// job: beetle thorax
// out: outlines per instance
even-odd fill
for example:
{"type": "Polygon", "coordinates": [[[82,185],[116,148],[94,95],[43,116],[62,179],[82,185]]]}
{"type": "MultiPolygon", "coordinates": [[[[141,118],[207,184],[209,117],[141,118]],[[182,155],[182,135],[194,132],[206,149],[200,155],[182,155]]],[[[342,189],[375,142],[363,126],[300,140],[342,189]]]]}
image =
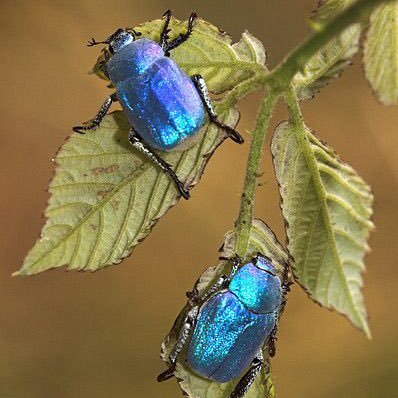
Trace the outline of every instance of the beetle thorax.
{"type": "Polygon", "coordinates": [[[252,263],[248,263],[241,268],[233,278],[229,286],[229,290],[234,293],[243,304],[251,311],[258,313],[269,313],[278,310],[281,304],[282,296],[281,282],[277,275],[272,275],[269,271],[259,267],[252,263]]]}
{"type": "Polygon", "coordinates": [[[117,53],[120,49],[134,41],[134,37],[129,33],[124,30],[120,29],[117,31],[111,36],[109,45],[112,53],[117,53]]]}
{"type": "Polygon", "coordinates": [[[164,56],[163,50],[158,43],[146,38],[142,38],[137,40],[125,43],[111,58],[108,63],[108,71],[110,78],[115,85],[127,79],[136,78],[146,72],[153,63],[164,56]]]}

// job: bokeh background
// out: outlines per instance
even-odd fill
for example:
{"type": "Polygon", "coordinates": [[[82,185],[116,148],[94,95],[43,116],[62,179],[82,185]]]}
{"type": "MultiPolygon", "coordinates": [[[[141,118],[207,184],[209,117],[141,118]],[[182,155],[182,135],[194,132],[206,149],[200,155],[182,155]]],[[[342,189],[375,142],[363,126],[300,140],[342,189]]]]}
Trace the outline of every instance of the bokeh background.
{"type": "MultiPolygon", "coordinates": [[[[11,273],[21,266],[22,259],[37,237],[43,221],[41,217],[48,195],[44,189],[53,172],[50,160],[73,126],[92,116],[107,93],[104,82],[86,73],[95,61],[98,50],[85,48],[85,42],[92,36],[100,39],[120,26],[130,26],[159,17],[168,8],[172,8],[178,18],[186,18],[192,10],[231,34],[236,41],[245,27],[263,42],[268,52],[271,67],[308,34],[307,20],[316,0],[231,0],[227,1],[137,0],[78,0],[38,1],[2,0],[0,4],[1,70],[2,86],[0,113],[1,236],[0,267],[0,398],[153,397],[181,397],[176,381],[158,384],[154,378],[165,367],[159,358],[159,345],[185,301],[184,294],[206,267],[216,262],[218,248],[225,232],[231,228],[237,214],[248,144],[241,148],[227,141],[210,161],[202,181],[194,191],[190,201],[183,201],[162,219],[148,238],[121,264],[93,274],[53,271],[30,278],[11,278],[11,273]]],[[[294,286],[281,324],[277,355],[273,362],[275,381],[279,397],[396,397],[398,362],[397,333],[397,286],[398,116],[397,107],[382,107],[372,96],[357,57],[343,77],[322,91],[315,100],[304,104],[304,112],[308,125],[327,141],[372,185],[375,195],[375,231],[371,237],[372,252],[367,259],[364,291],[374,340],[369,341],[343,318],[312,303],[298,286],[294,286]]],[[[277,191],[268,150],[262,167],[264,173],[257,201],[257,214],[271,225],[284,241],[277,191]]],[[[238,130],[245,132],[253,127],[259,95],[252,95],[241,103],[242,116],[238,130]]],[[[274,125],[287,115],[281,107],[275,114],[274,125]]]]}

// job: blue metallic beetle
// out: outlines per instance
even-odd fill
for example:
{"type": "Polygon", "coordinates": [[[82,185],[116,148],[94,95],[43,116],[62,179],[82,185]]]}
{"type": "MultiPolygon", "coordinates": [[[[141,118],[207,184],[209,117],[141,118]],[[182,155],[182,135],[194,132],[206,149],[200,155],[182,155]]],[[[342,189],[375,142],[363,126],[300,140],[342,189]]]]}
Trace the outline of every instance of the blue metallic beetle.
{"type": "Polygon", "coordinates": [[[285,304],[285,294],[289,290],[288,269],[286,265],[283,281],[277,276],[276,271],[270,260],[259,254],[248,263],[241,265],[241,260],[235,257],[230,275],[224,275],[200,298],[197,292],[189,293],[189,309],[182,324],[177,341],[169,357],[169,369],[158,376],[158,381],[164,381],[173,376],[178,356],[187,344],[185,357],[186,363],[194,372],[208,379],[221,383],[227,382],[237,377],[242,376],[229,398],[241,398],[248,390],[264,363],[262,351],[263,346],[267,344],[269,353],[272,357],[275,352],[275,342],[278,319],[285,304]]]}
{"type": "Polygon", "coordinates": [[[243,140],[239,133],[219,120],[213,108],[204,79],[199,75],[188,77],[169,56],[171,51],[187,40],[192,33],[196,14],[192,13],[189,19],[187,32],[169,41],[171,11],[169,10],[164,14],[165,24],[158,43],[147,38],[135,39],[142,34],[132,29],[119,29],[104,41],[98,42],[92,39],[88,45],[106,44],[110,47],[105,52],[105,60],[101,63],[100,68],[116,87],[116,92],[108,97],[95,117],[81,126],[77,126],[72,129],[82,134],[86,131],[95,129],[101,122],[113,102],[120,102],[131,126],[129,141],[138,150],[150,159],[172,178],[184,199],[189,199],[189,192],[170,167],[154,150],[170,150],[179,146],[189,138],[195,135],[205,123],[205,111],[210,121],[226,131],[229,137],[236,142],[242,144],[243,140]]]}

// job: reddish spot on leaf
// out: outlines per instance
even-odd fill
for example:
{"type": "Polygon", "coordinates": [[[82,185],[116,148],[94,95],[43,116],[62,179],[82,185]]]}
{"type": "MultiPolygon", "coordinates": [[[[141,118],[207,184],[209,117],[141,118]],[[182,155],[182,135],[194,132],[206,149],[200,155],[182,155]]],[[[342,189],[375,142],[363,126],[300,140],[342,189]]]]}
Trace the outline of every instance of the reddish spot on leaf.
{"type": "Polygon", "coordinates": [[[92,169],[92,173],[95,175],[99,175],[105,173],[112,173],[118,170],[120,165],[114,164],[107,167],[97,167],[92,169]]]}
{"type": "Polygon", "coordinates": [[[108,195],[110,191],[98,191],[97,193],[99,197],[103,198],[102,199],[104,198],[108,195]]]}

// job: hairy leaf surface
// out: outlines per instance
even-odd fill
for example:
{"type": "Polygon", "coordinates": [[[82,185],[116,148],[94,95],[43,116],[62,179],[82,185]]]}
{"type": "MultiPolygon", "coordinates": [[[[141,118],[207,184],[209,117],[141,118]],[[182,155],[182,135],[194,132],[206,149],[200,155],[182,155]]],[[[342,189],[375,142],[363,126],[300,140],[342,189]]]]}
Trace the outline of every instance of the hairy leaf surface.
{"type": "Polygon", "coordinates": [[[368,250],[367,241],[369,232],[373,225],[370,219],[372,212],[371,206],[373,198],[369,187],[356,173],[351,167],[341,161],[331,149],[321,142],[306,128],[294,125],[289,122],[284,122],[276,129],[272,143],[272,150],[276,175],[280,188],[283,215],[287,223],[288,248],[294,259],[293,271],[297,280],[314,300],[326,307],[334,309],[348,317],[354,325],[370,335],[365,308],[361,291],[362,283],[361,274],[365,268],[363,259],[368,250]]]}
{"type": "Polygon", "coordinates": [[[371,15],[371,24],[367,35],[367,39],[365,43],[364,54],[365,74],[379,100],[386,105],[398,104],[398,0],[390,3],[379,6],[371,15]]]}
{"type": "MultiPolygon", "coordinates": [[[[296,75],[293,82],[295,86],[300,99],[310,99],[332,79],[338,78],[346,66],[350,64],[352,58],[359,49],[359,42],[361,30],[361,26],[357,24],[348,28],[333,39],[313,56],[307,63],[303,71],[296,75]]],[[[323,24],[331,20],[354,2],[354,0],[322,0],[312,19],[312,24],[315,29],[322,29],[323,24]]]]}
{"type": "MultiPolygon", "coordinates": [[[[63,266],[73,269],[94,271],[109,265],[117,263],[130,254],[134,247],[147,236],[156,222],[178,201],[179,195],[168,177],[129,145],[127,139],[129,127],[123,113],[119,111],[106,117],[100,127],[84,136],[74,133],[63,146],[56,157],[56,173],[49,187],[51,196],[45,214],[47,221],[43,228],[40,238],[27,256],[21,269],[17,274],[28,275],[63,266]]],[[[239,43],[231,45],[231,38],[205,21],[197,21],[191,38],[172,53],[175,58],[189,74],[200,73],[206,78],[211,91],[220,94],[243,82],[264,68],[265,54],[261,43],[246,32],[239,43]]],[[[224,133],[208,122],[198,134],[198,141],[185,152],[174,151],[160,155],[173,166],[181,180],[191,187],[197,183],[210,156],[225,137],[224,133]]],[[[144,36],[159,37],[163,21],[157,20],[136,27],[144,36]]],[[[238,110],[230,109],[219,116],[227,124],[234,127],[238,120],[238,110]]],[[[187,24],[172,19],[171,38],[184,30],[187,24]]]]}
{"type": "MultiPolygon", "coordinates": [[[[183,392],[190,398],[227,398],[234,388],[239,380],[239,378],[226,383],[216,383],[198,376],[190,370],[182,359],[177,364],[175,375],[183,392]]],[[[271,259],[281,278],[289,260],[288,255],[267,225],[260,220],[255,219],[252,226],[249,247],[246,260],[248,260],[258,252],[260,252],[271,259]]],[[[269,357],[267,353],[267,349],[265,346],[264,355],[267,365],[258,375],[255,381],[244,398],[255,398],[260,397],[273,398],[275,395],[274,387],[272,383],[269,361],[269,357]]],[[[217,266],[208,268],[201,276],[195,285],[194,289],[201,295],[224,273],[228,273],[230,269],[230,264],[225,261],[221,261],[217,266]]],[[[163,341],[161,355],[162,358],[166,363],[177,338],[179,330],[185,314],[189,308],[188,304],[179,315],[172,329],[163,341]]],[[[225,257],[232,257],[235,253],[235,246],[236,240],[234,232],[229,232],[226,236],[224,242],[221,255],[225,257]]],[[[184,353],[183,351],[180,358],[183,358],[184,353]]]]}

